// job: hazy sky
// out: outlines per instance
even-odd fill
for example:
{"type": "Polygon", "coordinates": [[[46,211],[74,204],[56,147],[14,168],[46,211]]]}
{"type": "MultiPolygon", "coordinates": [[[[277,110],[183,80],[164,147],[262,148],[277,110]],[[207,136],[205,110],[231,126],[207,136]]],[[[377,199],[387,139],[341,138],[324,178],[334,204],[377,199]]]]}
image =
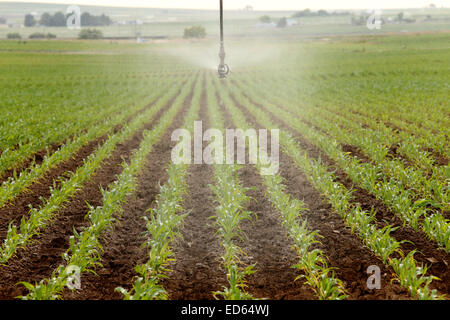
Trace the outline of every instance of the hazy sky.
{"type": "MultiPolygon", "coordinates": [[[[224,0],[224,4],[227,9],[240,9],[248,5],[252,5],[257,10],[292,10],[308,8],[315,9],[364,9],[411,8],[424,7],[432,3],[438,6],[450,7],[450,0],[354,0],[311,0],[307,1],[303,0],[224,0]]],[[[169,8],[216,9],[220,0],[93,0],[29,0],[25,1],[9,0],[0,0],[0,2],[38,2],[57,3],[87,5],[121,6],[128,7],[146,7],[169,8]]]]}

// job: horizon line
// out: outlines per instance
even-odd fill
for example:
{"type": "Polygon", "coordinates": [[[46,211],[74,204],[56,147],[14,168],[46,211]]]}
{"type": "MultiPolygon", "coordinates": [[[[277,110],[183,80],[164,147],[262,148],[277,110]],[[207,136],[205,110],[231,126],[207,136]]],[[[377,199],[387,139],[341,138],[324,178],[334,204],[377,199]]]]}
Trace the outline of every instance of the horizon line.
{"type": "MultiPolygon", "coordinates": [[[[74,3],[75,5],[82,6],[104,8],[146,9],[155,9],[178,10],[203,11],[216,11],[216,9],[208,8],[193,8],[179,7],[139,6],[115,5],[113,4],[109,5],[91,4],[78,4],[74,3]]],[[[361,10],[368,10],[374,8],[331,8],[313,9],[306,7],[305,8],[289,9],[257,9],[251,10],[257,12],[278,12],[295,11],[299,11],[309,9],[312,11],[324,10],[329,11],[343,11],[348,10],[352,11],[361,10]]],[[[6,3],[17,4],[22,3],[39,5],[40,4],[67,5],[67,3],[63,3],[56,0],[44,1],[46,0],[40,1],[32,2],[24,0],[13,1],[7,0],[0,0],[0,3],[6,3]]],[[[428,6],[420,6],[416,7],[407,7],[385,8],[376,8],[382,10],[394,10],[417,9],[421,9],[432,8],[428,6]]],[[[241,8],[225,9],[224,7],[224,11],[243,11],[245,8],[241,8]]],[[[436,9],[448,9],[449,7],[442,6],[440,7],[436,6],[436,9]]]]}

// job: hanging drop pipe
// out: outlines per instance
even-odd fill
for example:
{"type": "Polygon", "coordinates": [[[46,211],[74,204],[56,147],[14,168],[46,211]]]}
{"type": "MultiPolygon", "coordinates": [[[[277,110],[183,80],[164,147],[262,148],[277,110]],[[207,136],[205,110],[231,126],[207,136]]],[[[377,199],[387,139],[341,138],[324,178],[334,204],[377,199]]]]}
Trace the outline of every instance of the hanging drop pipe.
{"type": "Polygon", "coordinates": [[[220,0],[220,50],[219,54],[220,62],[218,69],[219,78],[226,78],[229,72],[229,68],[227,64],[225,64],[225,57],[226,57],[224,45],[224,37],[223,16],[223,0],[220,0]]]}

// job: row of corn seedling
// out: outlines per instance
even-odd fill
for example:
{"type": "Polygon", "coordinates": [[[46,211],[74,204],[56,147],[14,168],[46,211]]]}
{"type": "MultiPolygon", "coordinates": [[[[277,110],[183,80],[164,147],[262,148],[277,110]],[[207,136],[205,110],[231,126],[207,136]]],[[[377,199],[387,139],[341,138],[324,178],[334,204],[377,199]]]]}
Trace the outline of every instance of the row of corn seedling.
{"type": "MultiPolygon", "coordinates": [[[[363,128],[354,121],[346,119],[340,116],[332,115],[327,111],[322,108],[306,109],[308,108],[290,108],[290,110],[300,117],[307,120],[314,125],[323,130],[336,139],[342,144],[350,144],[356,146],[368,157],[380,165],[380,169],[386,175],[398,180],[398,184],[402,184],[406,188],[414,190],[419,195],[426,197],[422,202],[442,210],[450,210],[450,191],[447,185],[449,179],[448,172],[449,167],[433,167],[431,177],[425,176],[422,169],[417,169],[412,166],[406,167],[402,161],[396,158],[392,159],[388,158],[389,147],[395,142],[388,132],[384,132],[380,130],[375,131],[370,129],[363,128]]],[[[428,158],[428,162],[431,166],[432,163],[428,158]]]]}
{"type": "MultiPolygon", "coordinates": [[[[402,220],[404,224],[409,224],[413,229],[417,230],[421,229],[430,239],[435,241],[448,252],[450,252],[450,222],[438,212],[429,214],[426,205],[428,201],[421,199],[415,200],[416,196],[414,190],[405,189],[400,182],[392,178],[391,179],[383,178],[381,166],[377,166],[370,163],[361,163],[358,158],[349,155],[343,152],[339,144],[335,141],[330,142],[330,138],[295,119],[290,113],[279,108],[277,110],[277,117],[281,119],[304,137],[316,145],[329,157],[337,163],[353,181],[388,205],[389,208],[402,220]],[[420,222],[423,217],[422,223],[420,222]]],[[[252,104],[245,95],[235,89],[235,93],[246,104],[252,104]]],[[[275,106],[265,101],[256,100],[269,110],[274,110],[275,106]]],[[[442,186],[437,190],[444,190],[446,186],[442,186]]]]}
{"type": "MultiPolygon", "coordinates": [[[[322,250],[314,247],[319,243],[320,233],[316,230],[310,231],[310,227],[306,218],[301,217],[303,213],[309,209],[303,201],[293,198],[285,192],[285,187],[283,184],[283,178],[278,174],[275,175],[261,175],[266,188],[268,197],[272,204],[281,215],[283,225],[294,244],[299,260],[299,262],[294,267],[305,273],[297,278],[305,278],[307,283],[314,291],[319,300],[341,300],[347,297],[342,281],[335,277],[334,270],[328,266],[326,257],[322,250]]],[[[245,122],[245,117],[239,109],[235,107],[230,98],[224,94],[222,98],[236,126],[246,130],[251,128],[249,124],[245,122]]],[[[257,168],[261,173],[261,163],[258,163],[257,168]]]]}
{"type": "MultiPolygon", "coordinates": [[[[46,121],[43,119],[36,118],[36,113],[40,115],[41,111],[34,108],[29,108],[35,113],[28,116],[24,114],[20,116],[20,120],[8,124],[12,128],[8,128],[8,132],[2,135],[6,139],[9,135],[20,134],[28,142],[24,144],[19,142],[17,148],[3,148],[0,158],[0,174],[7,170],[20,167],[21,164],[35,153],[45,148],[50,144],[66,140],[70,137],[78,134],[86,130],[104,119],[110,115],[123,110],[124,106],[128,107],[131,103],[142,100],[147,101],[148,91],[144,91],[142,86],[138,86],[133,91],[124,91],[119,96],[106,90],[100,94],[97,91],[96,102],[100,96],[102,100],[92,106],[92,101],[88,100],[93,98],[88,94],[80,94],[77,99],[81,107],[74,105],[70,105],[67,111],[63,113],[60,106],[58,106],[58,117],[47,110],[41,112],[51,117],[51,121],[46,121]],[[28,123],[23,119],[30,119],[34,119],[35,123],[39,123],[39,126],[27,124],[25,128],[21,127],[19,123],[28,123]],[[52,119],[57,119],[62,124],[57,126],[52,119]],[[25,131],[33,128],[33,132],[25,131]],[[89,114],[88,118],[85,114],[89,114]]],[[[92,90],[98,91],[98,87],[92,90]]]]}
{"type": "MultiPolygon", "coordinates": [[[[68,160],[75,153],[88,143],[98,138],[111,133],[116,126],[126,121],[129,116],[143,108],[142,104],[136,104],[128,108],[124,109],[121,113],[112,117],[108,117],[105,121],[97,126],[89,128],[87,132],[76,137],[71,141],[69,141],[51,155],[44,156],[43,161],[39,164],[34,164],[27,170],[21,171],[19,175],[15,174],[2,184],[0,191],[0,208],[12,200],[51,169],[64,161],[68,160]]],[[[160,90],[155,91],[148,99],[152,101],[159,99],[166,101],[171,97],[168,93],[162,94],[167,86],[163,86],[160,90]]]]}
{"type": "MultiPolygon", "coordinates": [[[[42,205],[38,208],[31,207],[28,219],[24,216],[22,217],[19,228],[12,222],[10,223],[6,237],[0,250],[0,263],[6,263],[14,254],[18,248],[25,245],[29,240],[43,229],[54,217],[56,212],[91,178],[102,163],[106,159],[114,152],[116,145],[127,140],[137,132],[156,115],[158,111],[164,107],[164,100],[161,100],[151,108],[139,115],[119,132],[109,137],[104,144],[98,147],[96,151],[85,160],[84,165],[80,167],[66,179],[61,182],[60,186],[51,188],[51,194],[49,198],[44,200],[42,205]]],[[[173,96],[177,93],[177,88],[173,87],[170,91],[173,96]]],[[[184,89],[184,95],[187,95],[187,89],[184,89]]]]}
{"type": "MultiPolygon", "coordinates": [[[[367,212],[362,209],[359,204],[352,203],[352,192],[336,181],[335,175],[319,160],[310,159],[307,154],[292,137],[283,130],[280,131],[280,142],[284,151],[306,175],[316,189],[324,195],[337,213],[345,220],[348,227],[360,236],[366,246],[372,250],[384,263],[387,263],[394,269],[396,280],[411,293],[412,297],[418,299],[437,299],[441,298],[435,290],[431,290],[429,286],[436,277],[427,275],[427,266],[419,265],[414,258],[415,250],[411,251],[406,257],[400,248],[401,244],[389,235],[395,229],[389,225],[379,230],[376,225],[375,212],[367,212]]],[[[268,114],[251,104],[245,104],[245,99],[241,100],[243,107],[255,117],[257,121],[269,129],[276,128],[268,114]]]]}
{"type": "MultiPolygon", "coordinates": [[[[447,142],[448,132],[447,133],[442,130],[436,134],[436,133],[421,127],[418,127],[416,123],[406,123],[402,120],[398,120],[391,115],[386,113],[388,107],[383,107],[380,112],[375,111],[377,104],[371,104],[365,100],[363,107],[360,101],[355,101],[354,96],[327,90],[314,95],[314,101],[307,101],[311,105],[319,102],[321,108],[324,107],[334,110],[346,111],[347,115],[358,115],[360,119],[366,119],[366,121],[376,121],[374,119],[378,119],[384,121],[381,123],[384,127],[384,122],[394,125],[402,130],[398,134],[403,137],[411,137],[407,141],[414,141],[414,145],[422,146],[422,150],[420,158],[424,158],[423,149],[433,149],[440,152],[441,154],[448,155],[450,149],[447,142]],[[365,107],[368,105],[372,106],[369,108],[365,107]],[[339,99],[335,99],[338,94],[339,99]]],[[[305,102],[311,94],[308,89],[302,90],[293,90],[294,86],[282,86],[276,81],[269,86],[272,90],[274,85],[278,90],[273,90],[274,96],[281,96],[290,100],[296,104],[300,101],[305,102]]],[[[408,142],[402,143],[405,147],[400,147],[399,152],[404,151],[406,156],[414,156],[411,147],[406,147],[408,142]]],[[[299,80],[293,76],[290,80],[294,83],[299,80]]],[[[264,87],[270,85],[266,83],[264,87]]],[[[435,124],[432,128],[437,128],[435,124]]],[[[445,129],[445,126],[440,128],[445,129]]]]}
{"type": "MultiPolygon", "coordinates": [[[[143,264],[136,266],[136,271],[138,275],[134,281],[131,291],[121,287],[116,288],[117,291],[123,294],[124,300],[166,300],[169,296],[167,292],[161,284],[161,280],[168,278],[169,268],[170,264],[176,260],[172,248],[174,240],[180,236],[179,231],[181,229],[186,214],[182,214],[183,210],[182,203],[183,198],[186,193],[186,183],[187,165],[181,164],[171,163],[168,169],[168,180],[164,185],[160,187],[160,192],[155,202],[156,206],[148,210],[148,215],[143,217],[146,223],[147,230],[145,234],[146,240],[144,246],[149,248],[148,256],[148,260],[143,264]]],[[[198,114],[200,109],[201,89],[201,82],[198,80],[192,99],[191,108],[184,122],[184,127],[188,129],[192,134],[194,121],[198,118],[198,114]]]]}
{"type": "MultiPolygon", "coordinates": [[[[224,251],[222,256],[223,264],[227,274],[227,278],[228,286],[224,286],[222,291],[218,291],[214,293],[216,299],[222,298],[226,300],[250,300],[254,297],[246,291],[245,277],[255,272],[252,265],[244,267],[241,258],[246,253],[238,246],[237,241],[244,236],[240,226],[243,221],[251,219],[252,212],[247,211],[245,207],[250,200],[246,194],[248,189],[241,185],[237,176],[239,167],[237,165],[219,164],[215,164],[214,169],[215,185],[211,187],[215,195],[217,204],[216,211],[214,218],[218,229],[217,233],[221,240],[224,251]]],[[[207,101],[210,120],[212,127],[220,129],[224,129],[224,123],[219,112],[218,102],[209,80],[206,87],[207,94],[207,101]]],[[[214,143],[219,142],[216,139],[214,143]]]]}
{"type": "Polygon", "coordinates": [[[30,292],[21,299],[34,300],[50,300],[60,298],[72,274],[73,266],[78,267],[79,275],[93,270],[96,266],[101,266],[101,253],[102,247],[100,241],[101,235],[107,230],[111,229],[122,211],[122,206],[126,200],[137,188],[137,177],[146,163],[148,155],[154,146],[161,138],[183,106],[183,104],[191,89],[192,78],[169,109],[151,131],[144,131],[142,141],[138,149],[134,150],[130,162],[122,164],[123,170],[114,182],[102,191],[102,205],[95,207],[91,206],[87,215],[90,224],[80,232],[76,232],[71,236],[69,249],[63,255],[66,265],[61,265],[56,268],[49,279],[44,279],[34,285],[30,283],[21,282],[30,292]]]}
{"type": "MultiPolygon", "coordinates": [[[[329,128],[331,123],[337,123],[338,126],[346,129],[352,137],[357,136],[360,142],[363,140],[362,148],[371,146],[375,146],[368,150],[369,156],[374,156],[376,160],[381,161],[385,160],[390,146],[394,144],[398,144],[397,152],[407,158],[414,166],[431,174],[430,178],[424,177],[420,180],[433,180],[433,182],[426,184],[424,188],[431,192],[434,191],[429,188],[435,185],[434,180],[445,180],[448,179],[448,168],[433,165],[435,161],[430,154],[421,144],[419,137],[410,135],[402,131],[396,133],[393,129],[386,126],[381,122],[371,117],[362,116],[353,112],[345,112],[340,105],[335,104],[335,99],[330,102],[324,101],[320,98],[320,107],[316,108],[310,108],[302,107],[300,111],[297,108],[299,104],[298,101],[302,101],[301,105],[305,105],[305,97],[301,94],[300,90],[290,90],[288,95],[284,94],[283,90],[292,89],[275,83],[271,85],[278,86],[280,90],[276,90],[268,97],[268,85],[264,86],[258,86],[258,96],[269,99],[277,104],[295,106],[289,109],[297,111],[303,117],[309,116],[326,123],[325,128],[329,128]],[[364,130],[359,123],[361,123],[367,126],[364,130]],[[373,154],[375,150],[377,154],[373,154]]],[[[386,170],[396,166],[403,166],[403,163],[396,162],[388,166],[386,170]]],[[[412,169],[414,176],[422,175],[416,170],[412,169]]],[[[411,176],[409,175],[398,175],[399,178],[411,176]]],[[[247,79],[246,83],[254,83],[247,79]]]]}

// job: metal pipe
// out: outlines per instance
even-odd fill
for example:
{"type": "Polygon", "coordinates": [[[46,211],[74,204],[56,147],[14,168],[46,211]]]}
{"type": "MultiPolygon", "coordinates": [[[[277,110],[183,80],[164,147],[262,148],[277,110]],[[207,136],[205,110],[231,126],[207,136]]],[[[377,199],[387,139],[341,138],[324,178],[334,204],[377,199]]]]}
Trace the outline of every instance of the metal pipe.
{"type": "Polygon", "coordinates": [[[220,0],[220,50],[219,54],[220,62],[218,69],[219,78],[226,78],[226,77],[229,73],[229,68],[227,64],[225,64],[225,57],[226,57],[224,45],[224,37],[223,16],[223,0],[220,0]]]}

